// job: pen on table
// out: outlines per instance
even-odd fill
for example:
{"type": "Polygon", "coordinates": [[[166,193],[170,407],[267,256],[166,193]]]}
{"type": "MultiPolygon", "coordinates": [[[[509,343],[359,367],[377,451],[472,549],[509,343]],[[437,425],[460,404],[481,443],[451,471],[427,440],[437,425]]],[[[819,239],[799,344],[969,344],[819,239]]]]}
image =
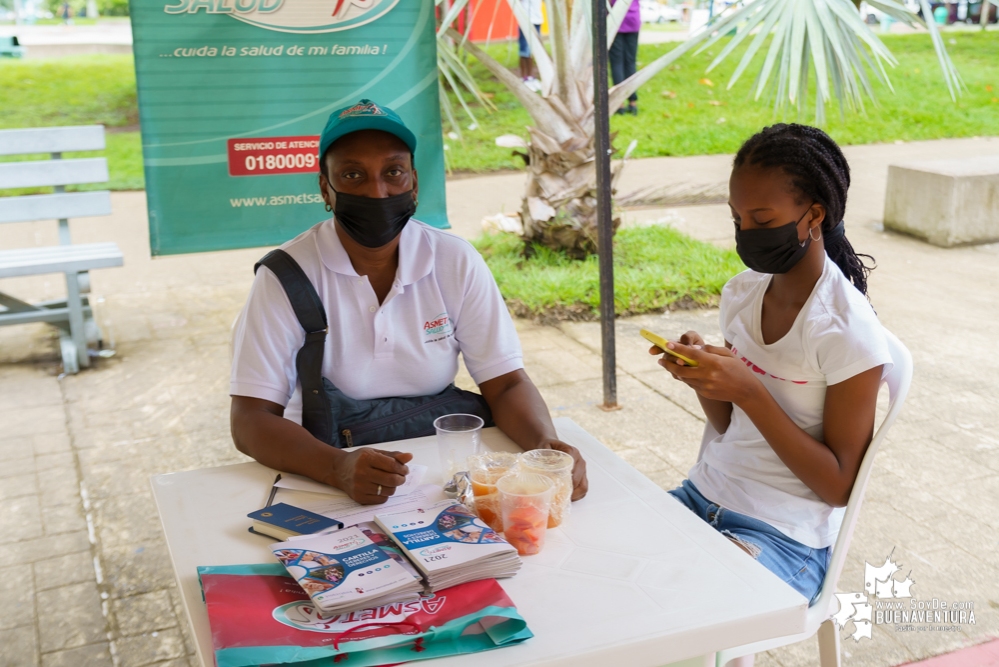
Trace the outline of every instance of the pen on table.
{"type": "Polygon", "coordinates": [[[279,487],[275,485],[281,480],[282,476],[279,472],[276,477],[273,483],[268,497],[264,507],[268,507],[272,505],[279,487]]]}

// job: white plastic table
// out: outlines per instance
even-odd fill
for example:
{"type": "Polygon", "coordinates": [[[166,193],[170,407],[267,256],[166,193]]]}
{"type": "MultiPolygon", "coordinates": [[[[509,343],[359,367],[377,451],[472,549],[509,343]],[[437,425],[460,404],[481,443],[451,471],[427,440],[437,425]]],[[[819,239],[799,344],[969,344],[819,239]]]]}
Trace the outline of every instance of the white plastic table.
{"type": "MultiPolygon", "coordinates": [[[[721,649],[804,631],[806,600],[569,419],[555,421],[560,438],[578,448],[587,461],[589,478],[588,496],[575,504],[564,525],[549,532],[543,553],[526,558],[517,576],[500,581],[536,636],[520,645],[476,654],[476,667],[547,665],[576,667],[618,665],[654,667],[683,660],[685,665],[714,665],[714,653],[721,649]]],[[[276,471],[253,462],[152,477],[152,486],[185,609],[193,629],[199,656],[204,667],[214,666],[211,634],[196,571],[197,566],[274,562],[266,539],[249,533],[246,514],[262,507],[276,471]]],[[[429,466],[427,481],[441,478],[434,437],[392,443],[392,450],[413,452],[415,462],[429,466]]],[[[496,428],[483,430],[483,445],[491,450],[520,451],[496,428]]],[[[455,667],[468,663],[468,657],[458,656],[420,663],[455,667]]]]}

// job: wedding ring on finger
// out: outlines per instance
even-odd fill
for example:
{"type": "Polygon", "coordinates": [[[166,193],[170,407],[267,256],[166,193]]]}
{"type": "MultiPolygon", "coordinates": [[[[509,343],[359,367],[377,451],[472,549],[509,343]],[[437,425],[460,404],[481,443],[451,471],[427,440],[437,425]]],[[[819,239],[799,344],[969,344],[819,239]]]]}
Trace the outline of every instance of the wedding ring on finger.
{"type": "Polygon", "coordinates": [[[379,484],[377,488],[376,495],[381,496],[382,494],[382,485],[379,484]]]}

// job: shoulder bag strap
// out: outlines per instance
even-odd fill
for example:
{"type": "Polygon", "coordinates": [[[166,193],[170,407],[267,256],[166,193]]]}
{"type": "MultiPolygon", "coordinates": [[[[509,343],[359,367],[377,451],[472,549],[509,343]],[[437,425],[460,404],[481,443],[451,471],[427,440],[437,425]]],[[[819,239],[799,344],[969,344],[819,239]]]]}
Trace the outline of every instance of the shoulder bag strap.
{"type": "Polygon", "coordinates": [[[306,333],[304,344],[296,356],[296,368],[302,391],[303,413],[303,424],[316,438],[328,443],[332,442],[332,419],[328,396],[323,388],[322,372],[327,325],[325,308],[312,283],[296,261],[285,251],[276,248],[254,265],[255,274],[261,265],[265,266],[275,274],[283,286],[297,318],[306,333]]]}

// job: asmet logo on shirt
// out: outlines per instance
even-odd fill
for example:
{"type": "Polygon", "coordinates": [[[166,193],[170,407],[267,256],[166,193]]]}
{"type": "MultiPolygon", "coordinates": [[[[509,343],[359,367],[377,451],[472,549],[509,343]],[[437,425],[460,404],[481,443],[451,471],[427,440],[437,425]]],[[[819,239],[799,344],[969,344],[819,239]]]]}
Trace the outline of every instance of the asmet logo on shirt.
{"type": "Polygon", "coordinates": [[[443,335],[447,335],[451,333],[453,328],[447,312],[442,312],[424,323],[423,328],[425,336],[443,335]]]}

